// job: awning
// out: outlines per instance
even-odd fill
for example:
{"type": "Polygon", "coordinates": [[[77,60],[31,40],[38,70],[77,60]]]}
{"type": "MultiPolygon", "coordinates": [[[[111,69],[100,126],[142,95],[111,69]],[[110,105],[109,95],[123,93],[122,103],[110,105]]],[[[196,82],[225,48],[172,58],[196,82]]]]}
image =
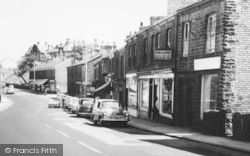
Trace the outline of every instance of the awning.
{"type": "Polygon", "coordinates": [[[49,80],[47,79],[36,79],[34,82],[34,80],[29,84],[33,85],[34,84],[39,86],[43,84],[49,80]]]}
{"type": "Polygon", "coordinates": [[[95,92],[99,91],[108,86],[111,82],[110,81],[104,84],[98,88],[94,90],[96,91],[93,92],[95,92]]]}

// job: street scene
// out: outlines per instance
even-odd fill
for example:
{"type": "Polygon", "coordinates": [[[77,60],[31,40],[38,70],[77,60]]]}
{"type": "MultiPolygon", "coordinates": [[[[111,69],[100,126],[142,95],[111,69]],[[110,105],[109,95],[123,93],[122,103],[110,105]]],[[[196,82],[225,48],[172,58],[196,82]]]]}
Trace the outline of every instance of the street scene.
{"type": "Polygon", "coordinates": [[[2,44],[2,51],[0,57],[0,156],[31,155],[44,156],[48,155],[59,156],[97,155],[152,156],[174,155],[239,156],[250,155],[250,19],[249,15],[250,1],[244,0],[124,0],[117,1],[109,0],[39,0],[35,1],[29,0],[18,1],[10,0],[1,0],[0,5],[0,18],[4,24],[0,32],[0,40],[2,44]]]}
{"type": "Polygon", "coordinates": [[[2,135],[0,142],[2,144],[63,144],[63,155],[122,155],[126,156],[131,155],[161,156],[170,155],[216,155],[220,156],[223,155],[227,156],[234,155],[250,155],[248,153],[232,150],[226,148],[214,146],[207,144],[167,136],[142,130],[129,126],[122,126],[113,124],[102,126],[96,126],[90,118],[78,117],[67,110],[55,108],[48,108],[48,104],[50,97],[55,95],[49,95],[45,96],[40,94],[35,94],[31,92],[23,90],[16,90],[15,94],[6,96],[11,102],[11,106],[6,110],[1,112],[0,116],[2,125],[0,131],[2,135]]]}

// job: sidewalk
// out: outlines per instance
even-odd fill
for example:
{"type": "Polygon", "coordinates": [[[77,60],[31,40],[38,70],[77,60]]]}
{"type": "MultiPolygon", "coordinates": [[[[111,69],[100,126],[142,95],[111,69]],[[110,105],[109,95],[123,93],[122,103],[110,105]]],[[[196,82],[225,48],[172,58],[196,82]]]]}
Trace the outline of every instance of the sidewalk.
{"type": "Polygon", "coordinates": [[[217,146],[231,149],[239,151],[243,151],[249,153],[250,153],[250,142],[247,142],[239,141],[224,137],[221,137],[203,134],[193,130],[179,127],[176,127],[159,123],[156,123],[152,121],[134,118],[135,117],[130,117],[130,121],[128,123],[129,126],[140,129],[156,133],[181,139],[204,143],[217,146]]]}
{"type": "Polygon", "coordinates": [[[2,94],[2,98],[0,104],[0,111],[2,111],[8,108],[12,105],[12,102],[4,96],[2,94]]]}

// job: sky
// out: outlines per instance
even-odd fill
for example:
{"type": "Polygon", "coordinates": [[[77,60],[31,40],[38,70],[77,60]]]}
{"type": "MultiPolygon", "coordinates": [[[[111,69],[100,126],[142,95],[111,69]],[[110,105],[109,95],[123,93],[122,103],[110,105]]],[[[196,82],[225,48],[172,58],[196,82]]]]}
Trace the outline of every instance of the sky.
{"type": "Polygon", "coordinates": [[[131,32],[139,31],[139,27],[142,21],[144,26],[150,25],[149,17],[153,16],[167,16],[167,0],[0,0],[0,18],[1,22],[0,27],[0,62],[4,68],[14,68],[18,62],[28,49],[29,47],[38,42],[42,43],[46,42],[53,45],[64,43],[68,39],[78,41],[84,41],[87,43],[92,43],[96,38],[98,42],[111,43],[116,42],[118,48],[125,46],[125,40],[127,35],[131,32]]]}

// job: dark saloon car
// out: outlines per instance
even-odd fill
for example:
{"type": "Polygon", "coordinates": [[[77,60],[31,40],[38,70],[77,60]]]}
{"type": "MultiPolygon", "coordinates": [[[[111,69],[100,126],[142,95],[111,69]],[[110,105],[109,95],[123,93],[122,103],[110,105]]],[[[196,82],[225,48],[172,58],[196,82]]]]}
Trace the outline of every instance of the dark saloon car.
{"type": "Polygon", "coordinates": [[[92,115],[92,111],[94,103],[94,99],[92,98],[80,98],[79,101],[79,103],[76,108],[76,113],[78,117],[80,116],[84,116],[91,117],[92,115]]]}

